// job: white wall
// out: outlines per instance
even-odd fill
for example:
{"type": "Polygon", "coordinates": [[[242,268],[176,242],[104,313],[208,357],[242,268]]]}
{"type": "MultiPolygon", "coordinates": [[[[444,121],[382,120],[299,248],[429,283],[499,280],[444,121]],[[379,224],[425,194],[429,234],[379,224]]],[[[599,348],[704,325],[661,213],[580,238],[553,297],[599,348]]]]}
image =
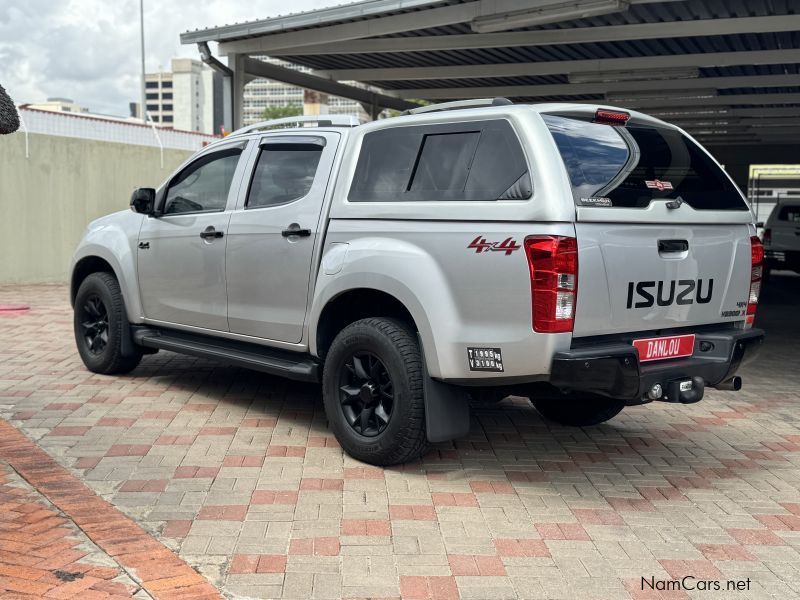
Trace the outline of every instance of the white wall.
{"type": "Polygon", "coordinates": [[[70,258],[87,224],[100,216],[128,208],[131,193],[137,187],[157,187],[192,151],[164,149],[164,169],[160,165],[160,151],[155,147],[48,135],[30,134],[29,139],[29,158],[25,158],[25,135],[19,132],[0,138],[0,220],[4,225],[0,243],[0,284],[18,283],[67,282],[70,258]]]}

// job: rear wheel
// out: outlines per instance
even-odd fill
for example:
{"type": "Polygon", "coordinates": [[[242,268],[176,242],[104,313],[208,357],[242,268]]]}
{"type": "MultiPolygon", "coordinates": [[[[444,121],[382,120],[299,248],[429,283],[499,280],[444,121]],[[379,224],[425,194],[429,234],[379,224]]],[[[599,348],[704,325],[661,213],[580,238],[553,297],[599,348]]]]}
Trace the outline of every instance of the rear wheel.
{"type": "Polygon", "coordinates": [[[353,457],[368,463],[381,466],[394,465],[412,460],[424,453],[428,446],[425,425],[422,358],[416,335],[406,324],[393,319],[369,318],[357,321],[343,329],[334,340],[327,354],[323,372],[323,395],[326,414],[337,439],[344,449],[353,457]]]}
{"type": "Polygon", "coordinates": [[[122,356],[122,339],[124,328],[129,326],[126,316],[123,297],[118,282],[114,276],[105,272],[89,274],[81,284],[75,299],[74,318],[74,332],[79,353],[85,365],[90,371],[103,374],[122,374],[133,370],[139,363],[142,357],[141,351],[137,351],[131,356],[122,356]]]}
{"type": "Polygon", "coordinates": [[[581,427],[594,426],[605,422],[611,419],[621,412],[625,405],[624,401],[594,395],[582,394],[578,396],[572,393],[541,397],[531,398],[531,402],[540,414],[547,419],[563,425],[581,427]]]}

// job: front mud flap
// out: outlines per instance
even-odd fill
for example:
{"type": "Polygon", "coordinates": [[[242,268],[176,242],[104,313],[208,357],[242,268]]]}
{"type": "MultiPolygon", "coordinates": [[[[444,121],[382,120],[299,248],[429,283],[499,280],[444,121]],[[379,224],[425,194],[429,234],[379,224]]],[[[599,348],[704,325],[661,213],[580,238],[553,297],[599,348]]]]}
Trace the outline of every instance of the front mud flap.
{"type": "Polygon", "coordinates": [[[432,379],[429,374],[423,346],[420,338],[420,345],[423,366],[426,431],[428,441],[435,443],[447,441],[466,436],[469,432],[470,421],[469,396],[465,388],[448,384],[432,379]]]}

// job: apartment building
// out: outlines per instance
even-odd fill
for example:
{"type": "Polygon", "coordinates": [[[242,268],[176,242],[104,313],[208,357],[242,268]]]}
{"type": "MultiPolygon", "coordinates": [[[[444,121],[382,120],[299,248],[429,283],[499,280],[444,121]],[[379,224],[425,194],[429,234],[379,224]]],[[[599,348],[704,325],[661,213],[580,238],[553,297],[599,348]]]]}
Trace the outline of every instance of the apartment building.
{"type": "MultiPolygon", "coordinates": [[[[187,58],[174,58],[171,62],[171,70],[145,74],[146,105],[149,118],[158,126],[210,134],[219,133],[222,120],[222,81],[219,75],[199,61],[187,58]]],[[[140,116],[138,104],[134,105],[135,116],[140,116]]]]}
{"type": "MultiPolygon", "coordinates": [[[[243,124],[248,125],[263,120],[262,116],[265,108],[272,107],[295,106],[303,110],[304,114],[313,114],[318,111],[324,114],[352,114],[364,119],[368,119],[368,115],[358,102],[349,99],[314,93],[310,96],[303,88],[268,79],[255,79],[247,84],[244,89],[243,100],[243,124]]],[[[310,69],[268,57],[255,57],[266,62],[306,73],[310,72],[310,69]]],[[[353,82],[345,82],[351,85],[360,85],[353,82]]]]}

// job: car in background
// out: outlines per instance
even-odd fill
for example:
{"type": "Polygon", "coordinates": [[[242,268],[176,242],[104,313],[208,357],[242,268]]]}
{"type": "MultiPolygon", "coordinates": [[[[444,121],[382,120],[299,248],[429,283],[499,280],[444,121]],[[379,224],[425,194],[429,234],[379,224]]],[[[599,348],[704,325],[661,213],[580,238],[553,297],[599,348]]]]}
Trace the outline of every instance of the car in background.
{"type": "Polygon", "coordinates": [[[765,254],[765,267],[767,272],[773,270],[791,270],[800,273],[800,198],[786,198],[778,200],[765,225],[763,239],[765,254]]]}

